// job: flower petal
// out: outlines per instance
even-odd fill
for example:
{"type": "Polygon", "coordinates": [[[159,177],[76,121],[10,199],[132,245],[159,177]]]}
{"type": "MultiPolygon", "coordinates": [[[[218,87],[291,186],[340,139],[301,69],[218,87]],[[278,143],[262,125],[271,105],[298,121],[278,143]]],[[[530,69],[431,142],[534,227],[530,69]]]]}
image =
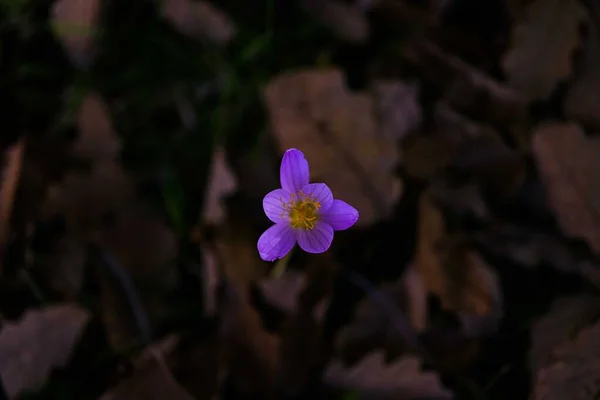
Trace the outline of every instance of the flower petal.
{"type": "Polygon", "coordinates": [[[319,214],[322,221],[332,226],[333,230],[344,230],[349,228],[356,223],[359,217],[359,211],[342,200],[335,199],[329,209],[319,214]]]}
{"type": "Polygon", "coordinates": [[[292,148],[287,150],[284,154],[280,168],[280,180],[282,188],[291,193],[296,193],[306,185],[309,183],[309,168],[308,163],[301,151],[292,148]]]}
{"type": "Polygon", "coordinates": [[[320,207],[319,212],[325,211],[329,209],[333,203],[333,195],[330,189],[326,184],[322,183],[312,183],[304,186],[301,190],[305,195],[310,196],[314,198],[320,203],[320,207]]]}
{"type": "Polygon", "coordinates": [[[264,232],[258,240],[257,247],[261,258],[266,261],[273,261],[276,259],[282,258],[293,248],[295,241],[294,231],[289,223],[279,223],[272,226],[264,232]]]}
{"type": "Polygon", "coordinates": [[[286,211],[283,207],[283,203],[289,202],[290,198],[290,193],[283,189],[277,189],[272,191],[265,196],[263,200],[263,208],[266,215],[272,222],[277,223],[287,221],[286,215],[286,211]]]}
{"type": "Polygon", "coordinates": [[[299,229],[294,230],[298,243],[303,250],[309,253],[322,253],[329,249],[333,239],[334,231],[332,227],[326,223],[320,221],[316,223],[314,228],[309,230],[299,229]]]}

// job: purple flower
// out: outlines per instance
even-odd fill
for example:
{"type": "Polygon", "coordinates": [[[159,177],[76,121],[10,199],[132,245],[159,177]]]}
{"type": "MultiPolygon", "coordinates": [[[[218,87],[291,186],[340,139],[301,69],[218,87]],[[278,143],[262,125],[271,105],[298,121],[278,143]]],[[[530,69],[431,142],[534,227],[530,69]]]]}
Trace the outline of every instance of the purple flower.
{"type": "Polygon", "coordinates": [[[272,261],[283,257],[291,251],[296,242],[305,251],[309,253],[322,253],[329,249],[334,235],[334,230],[345,230],[355,224],[359,217],[358,210],[341,200],[334,200],[332,193],[328,186],[323,183],[309,183],[309,167],[303,153],[296,149],[288,149],[283,157],[280,169],[280,180],[282,188],[271,191],[263,198],[263,206],[266,216],[275,223],[259,237],[257,246],[261,258],[266,261],[272,261]]]}

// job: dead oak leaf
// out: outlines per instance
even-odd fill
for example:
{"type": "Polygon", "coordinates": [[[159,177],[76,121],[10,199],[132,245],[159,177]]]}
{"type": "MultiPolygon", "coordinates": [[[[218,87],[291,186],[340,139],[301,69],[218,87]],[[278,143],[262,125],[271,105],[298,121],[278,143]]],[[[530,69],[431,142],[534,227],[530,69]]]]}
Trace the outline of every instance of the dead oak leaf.
{"type": "Polygon", "coordinates": [[[384,284],[368,297],[361,301],[355,309],[352,321],[341,330],[336,339],[336,348],[345,360],[355,360],[364,356],[376,348],[381,348],[391,355],[401,355],[409,348],[414,348],[418,346],[416,332],[424,331],[426,324],[426,306],[423,302],[427,296],[419,276],[409,271],[401,280],[384,284]]]}
{"type": "Polygon", "coordinates": [[[81,238],[73,235],[65,235],[59,238],[49,254],[41,257],[41,262],[34,264],[33,268],[40,278],[47,282],[49,288],[54,292],[60,295],[62,299],[69,300],[76,300],[81,290],[84,280],[85,264],[87,257],[86,244],[82,242],[81,238]]]}
{"type": "Polygon", "coordinates": [[[586,126],[596,129],[600,129],[600,71],[598,67],[600,64],[600,36],[599,27],[593,24],[588,24],[589,31],[588,40],[583,61],[582,70],[580,74],[572,84],[566,96],[564,104],[564,109],[565,115],[571,119],[579,121],[586,126]]]}
{"type": "Polygon", "coordinates": [[[85,97],[80,107],[77,117],[77,123],[79,130],[79,134],[72,150],[76,156],[92,160],[103,159],[113,159],[118,155],[121,146],[119,138],[113,128],[108,107],[99,96],[98,94],[92,93],[85,97]]]}
{"type": "Polygon", "coordinates": [[[384,137],[401,140],[413,132],[421,125],[423,118],[423,114],[419,103],[420,87],[415,83],[406,83],[399,81],[379,81],[374,84],[372,89],[377,106],[376,108],[377,116],[384,137]]]}
{"type": "Polygon", "coordinates": [[[106,328],[109,341],[113,348],[119,350],[138,340],[140,332],[143,336],[148,335],[148,324],[159,319],[166,311],[165,298],[174,288],[177,283],[178,275],[173,263],[178,253],[176,236],[163,219],[150,210],[139,205],[134,209],[123,210],[117,217],[113,226],[104,228],[98,235],[97,240],[103,254],[95,272],[101,289],[101,316],[106,328]]]}
{"type": "Polygon", "coordinates": [[[166,399],[181,400],[195,400],[174,378],[166,365],[161,352],[151,347],[140,358],[145,362],[135,370],[131,376],[112,389],[101,396],[98,400],[134,400],[138,399],[151,400],[162,400],[166,399]]]}
{"type": "MultiPolygon", "coordinates": [[[[259,280],[258,285],[265,300],[279,310],[291,315],[295,314],[299,309],[300,295],[308,284],[306,275],[299,271],[291,270],[287,270],[281,277],[269,277],[259,280]]],[[[329,303],[329,299],[323,299],[318,303],[313,311],[313,316],[317,321],[321,321],[325,315],[329,303]]]]}
{"type": "Polygon", "coordinates": [[[454,242],[448,239],[443,215],[432,199],[430,193],[425,192],[420,199],[419,210],[418,243],[415,264],[428,290],[437,296],[445,309],[481,316],[498,317],[502,309],[501,293],[498,280],[479,255],[460,241],[454,242]]]}
{"type": "Polygon", "coordinates": [[[66,50],[69,57],[73,63],[80,67],[85,67],[90,64],[95,48],[94,43],[101,4],[101,0],[60,0],[53,3],[52,11],[52,27],[55,34],[59,39],[66,50]]]}
{"type": "Polygon", "coordinates": [[[106,217],[122,209],[134,199],[135,186],[132,180],[117,163],[111,160],[103,160],[93,164],[90,173],[75,171],[68,173],[59,184],[49,189],[44,207],[46,215],[66,214],[68,228],[73,232],[88,233],[102,224],[106,217]]]}
{"type": "Polygon", "coordinates": [[[455,55],[447,52],[429,40],[419,40],[404,48],[402,52],[405,59],[414,66],[422,80],[439,87],[443,94],[441,102],[450,108],[470,116],[477,115],[481,120],[490,122],[492,125],[506,127],[527,117],[527,106],[529,102],[523,94],[486,74],[479,69],[467,63],[455,55]]]}
{"type": "Polygon", "coordinates": [[[256,248],[256,236],[252,228],[247,220],[234,219],[230,214],[217,230],[214,244],[225,276],[237,284],[244,287],[254,282],[265,275],[267,271],[265,263],[260,258],[256,248]]]}
{"type": "Polygon", "coordinates": [[[529,362],[531,369],[535,372],[540,370],[551,362],[553,357],[552,353],[557,347],[571,338],[577,333],[594,321],[600,316],[600,298],[594,297],[587,295],[581,295],[575,297],[559,299],[552,306],[548,314],[536,322],[533,327],[531,332],[532,338],[532,344],[529,356],[529,362]]]}
{"type": "Polygon", "coordinates": [[[434,372],[421,371],[421,361],[413,356],[405,356],[389,364],[385,363],[382,352],[372,352],[353,367],[347,367],[337,360],[332,361],[326,368],[324,374],[324,379],[326,383],[334,387],[356,391],[366,398],[377,399],[404,399],[409,400],[426,399],[453,399],[453,394],[443,386],[438,377],[434,372]]]}
{"type": "Polygon", "coordinates": [[[272,125],[280,153],[289,148],[299,148],[306,154],[310,164],[313,181],[327,182],[336,197],[343,198],[359,210],[361,217],[357,224],[364,227],[388,216],[401,192],[401,183],[392,173],[398,158],[398,152],[395,140],[381,135],[373,114],[373,97],[366,94],[352,93],[345,87],[343,75],[338,69],[324,70],[308,70],[280,75],[270,82],[264,91],[272,125]]]}
{"type": "Polygon", "coordinates": [[[597,360],[600,356],[600,347],[598,343],[600,332],[600,323],[596,324],[581,331],[574,339],[564,343],[555,350],[553,356],[553,362],[537,372],[535,387],[532,398],[536,400],[559,400],[563,399],[584,400],[592,400],[597,398],[600,391],[600,365],[597,360]]]}
{"type": "Polygon", "coordinates": [[[54,305],[39,310],[27,311],[20,321],[5,323],[0,332],[0,373],[6,392],[10,398],[16,398],[18,394],[25,390],[34,390],[43,384],[53,368],[62,367],[70,360],[73,349],[90,318],[89,313],[84,309],[75,305],[54,305]]]}
{"type": "Polygon", "coordinates": [[[585,11],[579,2],[572,0],[537,0],[529,6],[526,18],[518,23],[513,31],[512,40],[512,46],[504,56],[502,65],[511,86],[522,91],[533,99],[547,100],[557,83],[571,75],[571,55],[579,44],[579,25],[585,16],[585,11]]]}
{"type": "Polygon", "coordinates": [[[221,316],[220,333],[225,342],[229,352],[230,370],[249,390],[255,391],[266,397],[266,393],[271,393],[273,389],[280,363],[279,354],[280,341],[278,337],[268,332],[263,328],[260,316],[250,305],[246,288],[229,281],[226,281],[224,298],[220,305],[219,315],[221,316]]]}
{"type": "Polygon", "coordinates": [[[600,178],[600,140],[596,138],[587,138],[580,128],[576,124],[547,123],[538,127],[534,134],[532,146],[535,159],[548,193],[549,202],[563,231],[569,236],[584,238],[595,252],[600,252],[600,188],[597,183],[600,178]]]}

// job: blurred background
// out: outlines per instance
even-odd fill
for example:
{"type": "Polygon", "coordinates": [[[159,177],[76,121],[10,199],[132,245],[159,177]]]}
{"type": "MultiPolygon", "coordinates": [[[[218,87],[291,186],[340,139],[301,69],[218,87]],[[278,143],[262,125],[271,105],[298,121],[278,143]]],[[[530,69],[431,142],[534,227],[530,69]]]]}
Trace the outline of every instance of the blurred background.
{"type": "Polygon", "coordinates": [[[56,400],[215,399],[415,399],[597,399],[600,394],[600,324],[600,261],[600,141],[600,2],[587,0],[0,0],[0,161],[0,399],[56,400]],[[326,182],[335,196],[358,208],[361,218],[351,229],[338,233],[326,254],[308,254],[298,249],[273,264],[260,259],[255,243],[271,223],[263,213],[262,198],[279,186],[279,165],[286,148],[301,149],[309,162],[312,182],[326,182]]]}

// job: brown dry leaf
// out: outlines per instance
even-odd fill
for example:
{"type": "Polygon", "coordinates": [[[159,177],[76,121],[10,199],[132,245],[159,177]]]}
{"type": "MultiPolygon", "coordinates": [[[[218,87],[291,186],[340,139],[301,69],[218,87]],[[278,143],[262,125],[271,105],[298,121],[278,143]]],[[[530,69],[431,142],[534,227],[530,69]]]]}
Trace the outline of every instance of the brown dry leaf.
{"type": "Polygon", "coordinates": [[[389,215],[401,192],[401,183],[392,173],[398,159],[396,140],[381,136],[372,111],[374,100],[370,95],[349,92],[345,85],[342,73],[335,69],[322,70],[308,70],[280,75],[270,82],[264,91],[273,128],[281,154],[289,148],[298,148],[304,152],[310,164],[312,181],[328,183],[335,196],[358,208],[361,218],[357,221],[357,226],[368,226],[389,215]]]}
{"type": "MultiPolygon", "coordinates": [[[[281,277],[268,277],[260,280],[258,283],[261,293],[269,304],[288,314],[295,314],[299,308],[300,296],[308,284],[306,274],[299,271],[288,269],[281,277]]],[[[322,299],[315,308],[313,315],[316,321],[322,321],[329,303],[329,299],[322,299]]]]}
{"type": "Polygon", "coordinates": [[[583,20],[586,14],[581,4],[574,0],[537,0],[528,7],[527,17],[514,28],[512,38],[512,46],[504,56],[502,65],[511,86],[522,91],[532,99],[547,100],[557,83],[570,75],[572,66],[571,61],[572,52],[579,46],[579,25],[583,20]]]}
{"type": "Polygon", "coordinates": [[[130,345],[146,329],[145,322],[138,321],[134,318],[148,318],[151,322],[161,317],[165,311],[164,306],[164,298],[177,284],[177,270],[171,265],[178,253],[177,241],[175,235],[161,218],[148,209],[140,207],[121,213],[112,227],[103,230],[98,239],[105,257],[109,257],[108,264],[98,265],[97,276],[102,289],[101,298],[101,314],[106,327],[110,344],[115,349],[119,350],[130,345]],[[137,310],[132,302],[131,295],[138,297],[144,309],[137,310]],[[124,275],[135,285],[129,289],[123,280],[124,275]],[[143,326],[133,326],[134,322],[143,326]]]}
{"type": "MultiPolygon", "coordinates": [[[[10,225],[10,221],[16,192],[21,173],[25,143],[23,138],[9,148],[3,156],[5,163],[0,171],[0,260],[4,259],[3,254],[3,250],[8,238],[10,225]]],[[[2,270],[2,266],[0,263],[0,273],[2,270]]]]}
{"type": "Polygon", "coordinates": [[[121,147],[119,138],[113,128],[108,107],[103,101],[99,95],[95,93],[91,93],[85,97],[80,107],[77,118],[77,122],[79,130],[79,134],[73,146],[72,151],[75,156],[93,160],[104,159],[114,159],[117,157],[121,147]]]}
{"type": "Polygon", "coordinates": [[[230,370],[248,389],[260,394],[268,399],[268,393],[272,393],[280,363],[279,354],[280,341],[278,337],[264,330],[260,316],[251,306],[248,301],[246,289],[233,283],[227,282],[225,300],[221,306],[220,315],[222,319],[220,330],[230,354],[230,370]]]}
{"type": "Polygon", "coordinates": [[[265,275],[268,267],[261,259],[256,249],[256,242],[257,238],[247,220],[233,219],[232,216],[228,216],[222,225],[218,229],[215,240],[215,245],[219,258],[223,267],[223,271],[226,276],[241,287],[246,287],[265,275]]]}
{"type": "Polygon", "coordinates": [[[236,29],[229,17],[220,10],[208,2],[202,0],[198,1],[188,0],[163,0],[163,16],[181,33],[188,36],[199,39],[207,38],[217,44],[223,45],[229,42],[236,34],[236,29]]]}
{"type": "Polygon", "coordinates": [[[598,362],[600,355],[600,346],[598,346],[598,340],[600,336],[600,322],[592,326],[582,330],[576,337],[555,349],[552,362],[537,372],[535,387],[532,399],[539,400],[561,400],[565,399],[580,400],[596,400],[600,391],[600,366],[598,362]]]}
{"type": "Polygon", "coordinates": [[[80,293],[84,278],[84,271],[87,254],[85,243],[82,242],[80,238],[73,235],[67,235],[58,239],[56,244],[48,255],[42,258],[40,265],[35,265],[36,269],[36,273],[40,273],[40,278],[47,282],[48,287],[60,295],[62,299],[68,301],[70,300],[75,301],[80,293]]]}
{"type": "Polygon", "coordinates": [[[600,298],[587,295],[582,295],[574,297],[560,299],[554,302],[548,314],[536,322],[531,330],[532,344],[529,355],[529,364],[532,371],[537,372],[549,364],[552,360],[552,354],[555,349],[564,342],[569,340],[577,333],[595,321],[600,317],[600,298]]]}
{"type": "Polygon", "coordinates": [[[404,57],[408,63],[413,64],[422,80],[440,87],[443,94],[441,102],[448,108],[459,111],[467,115],[476,115],[495,125],[505,127],[510,124],[520,121],[527,117],[527,107],[529,102],[523,94],[485,74],[479,69],[465,62],[455,55],[442,50],[439,46],[427,40],[422,40],[405,47],[403,51],[404,57]]]}
{"type": "Polygon", "coordinates": [[[97,25],[99,18],[101,0],[59,0],[53,3],[52,12],[52,26],[54,33],[62,43],[66,50],[69,57],[73,63],[80,67],[87,67],[91,62],[95,48],[94,39],[96,35],[97,25]]]}
{"type": "Polygon", "coordinates": [[[402,399],[406,400],[429,399],[450,399],[455,398],[450,391],[442,385],[436,373],[421,371],[421,361],[413,356],[405,356],[389,364],[385,363],[383,354],[379,352],[372,352],[353,367],[345,367],[340,361],[334,360],[327,367],[324,373],[324,381],[331,386],[356,391],[366,398],[383,400],[402,399]]]}
{"type": "Polygon", "coordinates": [[[587,138],[583,132],[575,123],[547,123],[538,127],[534,134],[532,146],[534,155],[544,183],[548,192],[549,202],[563,231],[570,236],[583,238],[588,242],[593,251],[600,252],[600,186],[597,184],[600,178],[600,138],[587,138]]]}
{"type": "Polygon", "coordinates": [[[564,111],[566,116],[571,119],[577,120],[586,126],[595,129],[600,129],[600,71],[598,67],[600,64],[600,36],[599,27],[594,24],[588,24],[589,34],[583,62],[581,74],[572,85],[567,93],[564,104],[564,111]]]}
{"type": "Polygon", "coordinates": [[[77,118],[79,133],[71,149],[72,155],[91,161],[91,168],[90,172],[76,171],[68,171],[64,176],[62,181],[48,189],[42,211],[43,215],[66,214],[68,223],[68,229],[72,232],[89,233],[99,227],[106,218],[122,209],[135,199],[135,184],[118,163],[117,158],[121,148],[120,140],[113,128],[108,107],[97,93],[90,93],[85,98],[80,107],[77,118]]]}
{"type": "Polygon", "coordinates": [[[147,349],[137,362],[138,366],[131,376],[112,389],[102,395],[98,400],[163,400],[167,399],[180,400],[194,400],[194,398],[174,379],[165,362],[161,349],[154,346],[147,349]]]}
{"type": "Polygon", "coordinates": [[[412,177],[427,180],[433,177],[443,168],[450,164],[454,155],[453,149],[443,140],[438,135],[430,134],[424,134],[416,137],[406,143],[403,149],[403,163],[406,173],[412,177]]]}
{"type": "Polygon", "coordinates": [[[202,215],[203,222],[211,224],[217,225],[223,222],[225,217],[225,211],[221,203],[221,199],[225,196],[233,193],[237,188],[237,180],[227,162],[224,149],[222,148],[217,148],[214,153],[209,176],[208,186],[206,193],[202,215]]]}
{"type": "Polygon", "coordinates": [[[102,225],[106,217],[122,209],[133,201],[135,192],[134,182],[130,179],[116,162],[108,160],[94,163],[89,173],[74,171],[66,174],[61,183],[49,189],[44,207],[46,215],[62,213],[66,215],[68,228],[73,232],[88,233],[102,225]]]}
{"type": "Polygon", "coordinates": [[[459,113],[448,104],[444,102],[437,102],[434,111],[434,126],[432,132],[424,132],[406,140],[403,144],[403,164],[406,171],[410,176],[425,180],[431,179],[449,165],[454,165],[463,169],[470,167],[469,172],[476,172],[489,171],[500,167],[497,152],[504,156],[511,152],[502,141],[494,129],[471,120],[459,113]],[[473,154],[478,155],[479,159],[474,159],[473,154]],[[466,159],[465,155],[472,155],[466,159]],[[468,160],[471,165],[466,164],[468,160]]]}
{"type": "Polygon", "coordinates": [[[416,266],[428,290],[439,297],[442,305],[445,309],[497,319],[501,315],[502,305],[501,293],[498,281],[494,274],[477,253],[459,241],[454,243],[447,240],[444,217],[438,207],[433,203],[430,193],[425,192],[421,198],[419,206],[419,227],[416,266]]]}
{"type": "Polygon", "coordinates": [[[218,289],[221,277],[217,258],[216,258],[214,253],[206,246],[201,244],[202,262],[203,271],[202,269],[203,295],[204,293],[203,299],[204,311],[207,317],[215,316],[217,312],[217,299],[218,289]]]}
{"type": "Polygon", "coordinates": [[[332,31],[339,39],[355,43],[363,43],[367,41],[369,36],[369,25],[365,16],[359,7],[336,0],[304,0],[305,7],[325,26],[331,29],[332,31]]]}
{"type": "Polygon", "coordinates": [[[148,282],[155,282],[161,286],[170,287],[174,282],[175,278],[165,266],[174,260],[178,252],[177,239],[175,235],[163,219],[151,210],[138,204],[135,208],[122,211],[113,226],[104,230],[100,239],[104,247],[117,259],[121,266],[127,270],[135,277],[148,282]]]}
{"type": "Polygon", "coordinates": [[[87,310],[75,305],[54,305],[39,310],[27,311],[20,321],[4,324],[0,333],[0,374],[9,398],[15,398],[25,390],[34,390],[43,384],[53,368],[64,366],[69,360],[74,348],[90,318],[87,310]]]}
{"type": "Polygon", "coordinates": [[[400,279],[395,282],[384,284],[374,293],[360,302],[355,309],[352,321],[341,330],[336,339],[336,346],[340,354],[347,360],[355,360],[363,357],[375,348],[381,348],[391,355],[401,355],[408,349],[418,347],[417,333],[425,331],[427,320],[426,291],[419,276],[409,267],[400,279]]]}
{"type": "Polygon", "coordinates": [[[377,117],[384,137],[401,140],[416,130],[421,124],[423,117],[421,107],[419,103],[420,87],[415,83],[406,83],[399,81],[378,81],[373,86],[373,90],[376,103],[376,107],[377,117]]]}

